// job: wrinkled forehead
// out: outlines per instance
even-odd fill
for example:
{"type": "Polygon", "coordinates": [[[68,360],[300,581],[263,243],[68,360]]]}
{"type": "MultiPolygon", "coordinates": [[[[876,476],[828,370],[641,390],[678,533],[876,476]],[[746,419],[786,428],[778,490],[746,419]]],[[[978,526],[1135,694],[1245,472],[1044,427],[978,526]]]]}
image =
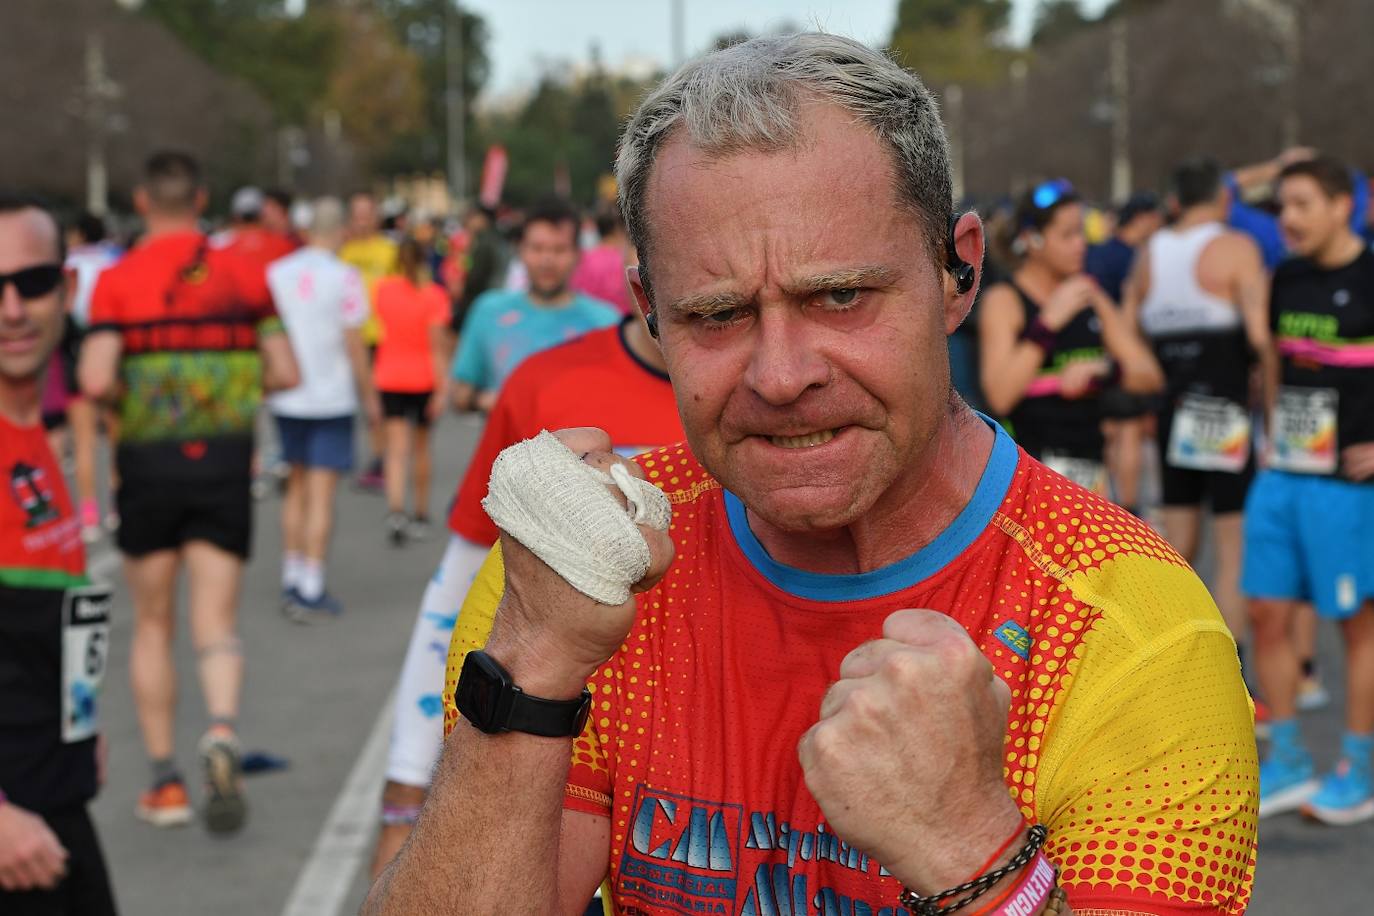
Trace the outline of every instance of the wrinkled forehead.
{"type": "Polygon", "coordinates": [[[27,208],[0,214],[0,273],[7,273],[35,265],[52,263],[60,257],[60,230],[53,218],[38,208],[27,208]]]}

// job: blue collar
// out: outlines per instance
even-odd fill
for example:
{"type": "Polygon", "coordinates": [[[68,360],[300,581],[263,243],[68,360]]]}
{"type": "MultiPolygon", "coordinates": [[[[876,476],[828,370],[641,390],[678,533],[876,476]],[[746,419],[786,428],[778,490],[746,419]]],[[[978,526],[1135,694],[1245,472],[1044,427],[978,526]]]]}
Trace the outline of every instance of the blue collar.
{"type": "Polygon", "coordinates": [[[996,440],[973,496],[954,521],[934,540],[916,553],[885,567],[859,574],[822,574],[799,569],[781,564],[770,557],[749,527],[744,504],[732,493],[724,491],[724,499],[731,532],[748,561],[771,583],[791,595],[816,601],[837,602],[857,601],[891,594],[916,584],[939,571],[970,546],[988,525],[1010,487],[1018,462],[1017,445],[1000,426],[980,414],[980,418],[994,430],[996,440]]]}

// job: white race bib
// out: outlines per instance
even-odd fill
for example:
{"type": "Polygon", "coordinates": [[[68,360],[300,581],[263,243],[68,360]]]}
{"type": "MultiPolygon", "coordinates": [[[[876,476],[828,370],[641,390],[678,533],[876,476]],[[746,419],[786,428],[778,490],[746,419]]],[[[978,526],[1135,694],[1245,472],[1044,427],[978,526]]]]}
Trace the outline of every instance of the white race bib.
{"type": "Polygon", "coordinates": [[[1334,389],[1285,387],[1280,389],[1274,411],[1272,467],[1289,472],[1311,474],[1331,474],[1336,471],[1338,462],[1337,445],[1338,392],[1334,389]]]}
{"type": "Polygon", "coordinates": [[[1042,461],[1047,467],[1088,490],[1099,495],[1107,495],[1107,472],[1104,464],[1095,460],[1059,454],[1048,453],[1043,456],[1042,461]]]}
{"type": "Polygon", "coordinates": [[[1168,443],[1167,463],[1172,467],[1203,471],[1240,472],[1247,466],[1251,447],[1251,423],[1249,414],[1244,406],[1225,399],[1190,394],[1184,396],[1174,414],[1168,443]]]}
{"type": "Polygon", "coordinates": [[[108,656],[112,599],[112,591],[109,586],[93,585],[67,590],[64,599],[62,613],[62,736],[65,743],[79,742],[95,736],[98,730],[98,701],[108,656]]]}

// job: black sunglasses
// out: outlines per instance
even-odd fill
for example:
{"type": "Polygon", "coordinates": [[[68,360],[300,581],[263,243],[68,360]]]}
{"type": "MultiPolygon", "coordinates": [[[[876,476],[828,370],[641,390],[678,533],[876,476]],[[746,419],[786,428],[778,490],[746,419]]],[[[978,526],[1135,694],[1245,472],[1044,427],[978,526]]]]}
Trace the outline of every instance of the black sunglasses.
{"type": "Polygon", "coordinates": [[[63,266],[56,264],[45,264],[22,269],[9,274],[0,274],[0,297],[4,294],[5,287],[12,282],[20,297],[27,300],[37,298],[48,294],[60,284],[63,278],[63,266]]]}

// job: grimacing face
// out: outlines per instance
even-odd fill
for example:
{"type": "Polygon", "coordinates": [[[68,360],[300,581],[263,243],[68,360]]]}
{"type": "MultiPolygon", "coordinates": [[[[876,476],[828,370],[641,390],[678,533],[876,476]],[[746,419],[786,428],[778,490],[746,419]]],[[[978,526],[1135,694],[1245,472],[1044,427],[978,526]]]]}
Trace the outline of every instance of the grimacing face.
{"type": "Polygon", "coordinates": [[[1280,209],[1280,225],[1286,246],[1293,253],[1303,257],[1314,257],[1349,223],[1352,202],[1348,196],[1329,197],[1315,178],[1307,175],[1293,175],[1282,180],[1278,190],[1280,209]]]}
{"type": "MultiPolygon", "coordinates": [[[[882,500],[902,500],[914,483],[949,404],[950,388],[946,338],[963,318],[969,299],[954,295],[910,207],[897,201],[890,154],[875,136],[834,105],[812,104],[801,114],[802,147],[778,152],[746,151],[721,158],[708,156],[677,136],[670,136],[658,152],[645,197],[652,238],[653,289],[664,353],[688,440],[705,467],[767,523],[792,532],[834,530],[854,523],[882,500]]],[[[981,225],[969,215],[959,230],[972,238],[981,260],[981,225]]]]}
{"type": "MultiPolygon", "coordinates": [[[[64,282],[45,295],[31,299],[22,299],[13,283],[7,283],[0,293],[0,381],[11,383],[33,381],[40,376],[62,336],[68,284],[64,282]]],[[[0,274],[10,274],[26,268],[58,263],[58,229],[47,215],[35,208],[0,214],[0,274]]]]}

